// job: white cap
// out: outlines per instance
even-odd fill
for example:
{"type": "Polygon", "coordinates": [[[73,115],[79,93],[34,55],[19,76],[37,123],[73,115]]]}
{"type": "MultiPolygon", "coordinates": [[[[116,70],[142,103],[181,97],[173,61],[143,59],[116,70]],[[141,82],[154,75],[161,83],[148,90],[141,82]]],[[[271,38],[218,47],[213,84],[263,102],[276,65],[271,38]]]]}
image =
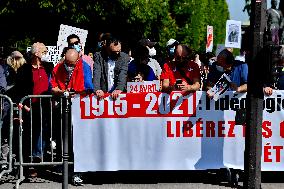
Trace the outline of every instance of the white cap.
{"type": "Polygon", "coordinates": [[[167,47],[172,45],[177,41],[174,39],[170,39],[167,43],[166,45],[167,47]]]}

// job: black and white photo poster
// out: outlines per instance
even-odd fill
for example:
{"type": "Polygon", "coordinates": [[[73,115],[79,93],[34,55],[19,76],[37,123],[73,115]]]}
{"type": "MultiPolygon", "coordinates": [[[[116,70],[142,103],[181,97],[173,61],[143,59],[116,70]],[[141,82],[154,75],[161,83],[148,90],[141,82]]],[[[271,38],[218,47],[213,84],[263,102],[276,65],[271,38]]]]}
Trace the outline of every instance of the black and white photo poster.
{"type": "Polygon", "coordinates": [[[226,25],[226,32],[225,47],[228,48],[241,48],[241,21],[229,20],[227,20],[226,25]]]}

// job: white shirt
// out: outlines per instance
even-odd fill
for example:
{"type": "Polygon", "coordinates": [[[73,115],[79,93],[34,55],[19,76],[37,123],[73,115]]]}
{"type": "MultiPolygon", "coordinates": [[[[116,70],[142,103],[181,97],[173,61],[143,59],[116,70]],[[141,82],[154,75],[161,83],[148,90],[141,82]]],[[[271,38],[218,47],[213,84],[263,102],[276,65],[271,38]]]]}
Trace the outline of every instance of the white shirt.
{"type": "Polygon", "coordinates": [[[150,66],[154,72],[156,77],[159,77],[161,74],[162,70],[158,62],[156,62],[158,61],[152,58],[149,58],[148,66],[150,66]]]}
{"type": "Polygon", "coordinates": [[[115,61],[110,59],[109,57],[108,62],[108,91],[111,92],[113,91],[114,83],[114,75],[115,61]]]}

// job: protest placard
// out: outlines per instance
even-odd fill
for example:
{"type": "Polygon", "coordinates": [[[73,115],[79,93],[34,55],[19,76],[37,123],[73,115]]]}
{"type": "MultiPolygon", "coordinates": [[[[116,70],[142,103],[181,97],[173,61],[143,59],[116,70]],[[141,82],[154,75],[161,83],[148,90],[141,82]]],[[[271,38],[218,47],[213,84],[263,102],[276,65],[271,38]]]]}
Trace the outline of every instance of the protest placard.
{"type": "Polygon", "coordinates": [[[226,32],[225,47],[232,48],[241,48],[241,21],[229,20],[227,20],[226,25],[226,32]]]}
{"type": "Polygon", "coordinates": [[[230,88],[230,85],[231,81],[229,76],[225,73],[224,73],[218,81],[208,92],[210,96],[213,96],[213,99],[216,101],[223,96],[226,91],[230,88]]]}
{"type": "Polygon", "coordinates": [[[206,52],[212,52],[213,48],[213,26],[207,26],[207,39],[206,48],[206,52]]]}

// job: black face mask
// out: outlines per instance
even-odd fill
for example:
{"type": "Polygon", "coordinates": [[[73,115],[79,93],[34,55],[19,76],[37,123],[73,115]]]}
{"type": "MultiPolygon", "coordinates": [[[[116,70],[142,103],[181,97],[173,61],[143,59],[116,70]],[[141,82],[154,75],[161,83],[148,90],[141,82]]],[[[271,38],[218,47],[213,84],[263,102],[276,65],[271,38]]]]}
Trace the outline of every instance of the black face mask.
{"type": "Polygon", "coordinates": [[[115,52],[112,52],[109,57],[111,58],[109,59],[116,60],[119,58],[120,54],[115,52]]]}

